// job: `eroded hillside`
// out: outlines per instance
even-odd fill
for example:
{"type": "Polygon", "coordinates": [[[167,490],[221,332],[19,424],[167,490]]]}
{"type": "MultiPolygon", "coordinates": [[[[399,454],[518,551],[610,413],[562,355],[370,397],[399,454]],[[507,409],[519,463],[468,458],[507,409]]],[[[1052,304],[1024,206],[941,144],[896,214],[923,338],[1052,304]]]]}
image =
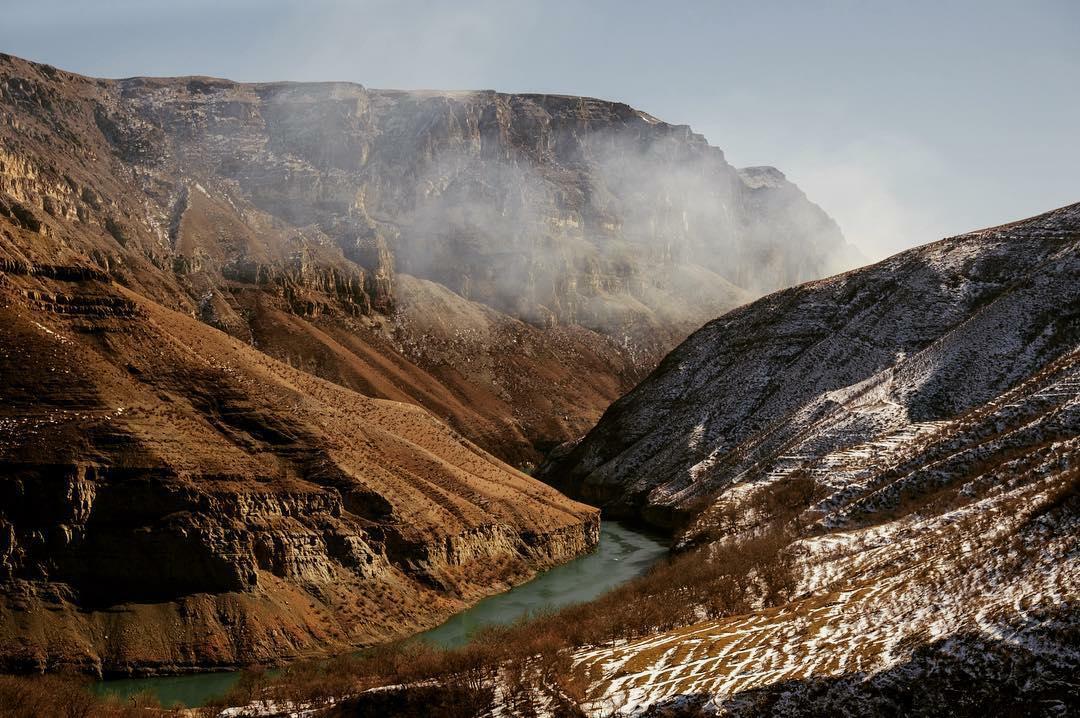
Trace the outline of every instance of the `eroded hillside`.
{"type": "Polygon", "coordinates": [[[5,335],[0,364],[5,383],[0,422],[0,646],[0,661],[7,670],[73,668],[91,671],[179,670],[267,661],[385,641],[431,625],[478,599],[591,548],[598,539],[598,514],[504,464],[475,446],[419,406],[369,398],[281,363],[215,329],[112,283],[104,276],[37,268],[30,272],[7,271],[0,279],[0,315],[5,335]]]}
{"type": "Polygon", "coordinates": [[[1080,204],[1027,220],[936,242],[863,269],[771,295],[709,323],[675,350],[641,386],[611,407],[595,429],[542,468],[542,476],[614,511],[679,529],[685,579],[674,573],[664,603],[692,605],[675,619],[661,610],[660,631],[620,630],[625,642],[575,651],[575,671],[588,678],[586,709],[658,716],[984,713],[1066,714],[1080,703],[1073,678],[1079,667],[1077,598],[1080,586],[1080,204]]]}
{"type": "Polygon", "coordinates": [[[379,91],[345,83],[243,84],[209,78],[95,80],[6,56],[0,58],[0,186],[9,223],[29,231],[0,238],[5,267],[61,265],[90,268],[168,307],[189,314],[295,366],[370,395],[422,404],[496,455],[520,466],[537,460],[545,448],[584,433],[611,401],[632,387],[671,346],[704,321],[764,291],[827,274],[852,262],[852,251],[829,218],[772,168],[734,169],[700,136],[618,103],[564,96],[379,91]]]}

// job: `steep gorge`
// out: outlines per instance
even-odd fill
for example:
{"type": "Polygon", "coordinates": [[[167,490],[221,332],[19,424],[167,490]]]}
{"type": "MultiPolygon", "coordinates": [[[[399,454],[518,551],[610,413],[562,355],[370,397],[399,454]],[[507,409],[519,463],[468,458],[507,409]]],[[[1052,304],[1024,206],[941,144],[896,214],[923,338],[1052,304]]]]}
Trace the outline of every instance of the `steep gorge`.
{"type": "Polygon", "coordinates": [[[820,276],[855,263],[855,254],[832,221],[773,168],[733,169],[701,136],[618,103],[586,98],[482,92],[409,92],[374,90],[347,83],[237,83],[209,78],[95,80],[6,56],[0,58],[1,186],[11,221],[41,234],[33,240],[6,238],[0,250],[9,261],[90,267],[162,304],[199,318],[281,359],[364,393],[422,404],[494,454],[517,465],[536,463],[544,449],[587,431],[606,405],[633,386],[665,352],[701,323],[762,292],[820,276]],[[504,355],[510,346],[513,368],[483,358],[504,355]]]}
{"type": "Polygon", "coordinates": [[[193,670],[336,651],[406,635],[596,544],[598,513],[516,470],[534,464],[544,449],[578,435],[699,322],[764,290],[827,273],[850,252],[834,223],[774,169],[735,170],[699,136],[618,103],[560,96],[380,91],[345,83],[237,83],[209,78],[97,80],[0,54],[0,369],[3,379],[0,425],[0,664],[15,671],[71,667],[109,673],[193,670]]]}

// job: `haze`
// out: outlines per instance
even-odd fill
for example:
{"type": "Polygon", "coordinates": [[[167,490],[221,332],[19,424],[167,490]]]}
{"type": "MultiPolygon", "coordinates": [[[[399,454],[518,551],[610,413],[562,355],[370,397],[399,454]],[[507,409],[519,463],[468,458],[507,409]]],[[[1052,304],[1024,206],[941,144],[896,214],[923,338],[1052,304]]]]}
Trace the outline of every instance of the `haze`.
{"type": "Polygon", "coordinates": [[[240,80],[350,80],[370,87],[491,89],[590,95],[623,101],[672,123],[688,124],[724,150],[733,165],[776,165],[837,220],[848,238],[873,259],[950,234],[1030,215],[1080,198],[1080,144],[1075,137],[1080,121],[1080,4],[1061,2],[847,3],[788,4],[587,2],[288,2],[265,0],[67,2],[45,0],[30,4],[4,2],[0,50],[93,76],[206,74],[240,80]]]}

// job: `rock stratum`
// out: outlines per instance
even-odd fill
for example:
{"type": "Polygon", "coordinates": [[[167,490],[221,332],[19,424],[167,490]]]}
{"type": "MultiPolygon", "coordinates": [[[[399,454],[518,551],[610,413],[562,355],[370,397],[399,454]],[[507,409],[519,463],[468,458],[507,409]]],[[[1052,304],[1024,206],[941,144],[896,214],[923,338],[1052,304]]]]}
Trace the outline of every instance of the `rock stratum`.
{"type": "Polygon", "coordinates": [[[0,354],[4,399],[0,425],[0,662],[6,670],[76,669],[99,673],[174,671],[267,662],[389,640],[431,625],[487,595],[592,548],[599,537],[597,512],[520,473],[475,446],[421,407],[367,397],[289,366],[186,315],[161,306],[106,279],[36,265],[25,272],[7,271],[0,280],[0,315],[5,339],[0,354]]]}
{"type": "Polygon", "coordinates": [[[9,231],[0,240],[4,267],[60,266],[90,269],[168,308],[200,319],[284,362],[367,395],[423,405],[483,448],[517,466],[534,465],[548,448],[585,432],[610,402],[630,389],[673,346],[703,322],[763,292],[832,273],[857,261],[832,220],[773,168],[735,169],[699,135],[619,103],[579,97],[472,92],[410,92],[374,90],[350,83],[238,83],[212,78],[97,80],[2,55],[0,62],[0,194],[9,231]]]}
{"type": "Polygon", "coordinates": [[[598,713],[612,704],[628,714],[663,716],[742,715],[993,714],[1066,715],[1080,703],[1075,680],[1080,664],[1080,342],[1080,207],[1077,203],[1033,218],[928,244],[859,270],[772,294],[707,324],[671,353],[645,381],[611,407],[593,430],[578,443],[562,447],[540,472],[544,478],[612,512],[679,530],[679,549],[722,558],[766,539],[782,546],[777,556],[751,570],[746,585],[788,586],[766,600],[758,589],[755,611],[725,616],[723,597],[700,607],[700,622],[619,645],[578,650],[575,664],[590,680],[587,704],[598,713]]]}

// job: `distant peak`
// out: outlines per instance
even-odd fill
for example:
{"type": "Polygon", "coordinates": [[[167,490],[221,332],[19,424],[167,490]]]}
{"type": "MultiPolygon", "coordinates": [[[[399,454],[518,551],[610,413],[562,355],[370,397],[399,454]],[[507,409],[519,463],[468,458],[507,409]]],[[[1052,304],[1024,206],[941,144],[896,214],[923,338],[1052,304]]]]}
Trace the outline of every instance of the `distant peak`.
{"type": "Polygon", "coordinates": [[[768,166],[756,166],[741,168],[737,170],[740,177],[750,188],[755,189],[765,187],[777,188],[789,184],[786,176],[779,170],[774,167],[768,166]]]}

